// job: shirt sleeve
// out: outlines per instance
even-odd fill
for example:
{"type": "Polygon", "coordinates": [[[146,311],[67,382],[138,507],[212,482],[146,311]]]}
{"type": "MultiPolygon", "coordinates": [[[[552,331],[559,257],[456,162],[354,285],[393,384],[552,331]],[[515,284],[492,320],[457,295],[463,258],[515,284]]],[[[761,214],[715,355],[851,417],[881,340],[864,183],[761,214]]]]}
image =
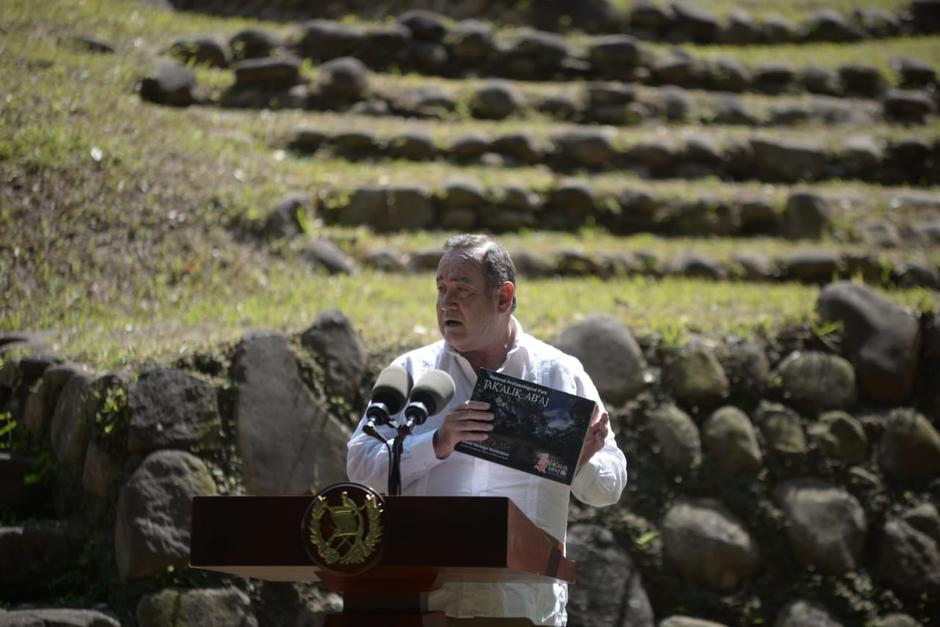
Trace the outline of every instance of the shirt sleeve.
{"type": "MultiPolygon", "coordinates": [[[[583,503],[596,507],[608,506],[618,502],[627,481],[627,462],[624,454],[617,445],[614,431],[611,425],[604,444],[576,474],[571,485],[572,494],[583,503]]],[[[595,401],[603,413],[605,408],[596,387],[583,368],[579,368],[574,377],[578,395],[595,401]]]]}

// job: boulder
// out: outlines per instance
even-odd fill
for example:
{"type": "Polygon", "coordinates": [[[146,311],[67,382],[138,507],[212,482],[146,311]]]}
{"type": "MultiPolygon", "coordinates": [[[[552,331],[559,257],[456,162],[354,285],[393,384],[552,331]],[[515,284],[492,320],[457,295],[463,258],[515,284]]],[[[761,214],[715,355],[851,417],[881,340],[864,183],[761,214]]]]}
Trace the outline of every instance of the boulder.
{"type": "Polygon", "coordinates": [[[440,201],[444,207],[453,208],[474,208],[484,206],[487,202],[486,191],[482,184],[476,179],[464,178],[452,178],[444,182],[443,192],[440,201]]]}
{"type": "MultiPolygon", "coordinates": [[[[718,353],[718,357],[729,381],[731,395],[751,400],[755,400],[762,396],[770,381],[770,369],[767,357],[763,349],[757,344],[748,341],[728,342],[724,350],[718,353]]],[[[745,264],[752,269],[759,270],[760,276],[769,277],[772,271],[769,262],[766,258],[742,258],[743,253],[733,258],[739,263],[745,264]]]]}
{"type": "Polygon", "coordinates": [[[593,40],[589,45],[587,55],[595,75],[607,79],[629,80],[633,78],[636,66],[641,62],[641,50],[636,40],[628,35],[608,35],[593,40]]]}
{"type": "Polygon", "coordinates": [[[718,57],[713,62],[711,80],[717,90],[728,92],[734,92],[739,93],[747,90],[751,85],[753,78],[751,71],[737,60],[729,57],[718,57]]]}
{"type": "Polygon", "coordinates": [[[541,113],[559,120],[573,120],[578,116],[581,109],[581,105],[573,94],[565,92],[552,93],[547,95],[535,104],[535,108],[541,113]]]}
{"type": "Polygon", "coordinates": [[[785,207],[781,217],[781,230],[783,235],[791,239],[819,239],[831,228],[830,209],[828,201],[820,195],[814,192],[798,190],[791,193],[787,199],[785,207]]]}
{"type": "Polygon", "coordinates": [[[281,58],[268,58],[246,59],[234,65],[235,79],[234,90],[258,89],[269,90],[287,89],[300,82],[300,60],[292,57],[285,57],[281,58]]]}
{"type": "Polygon", "coordinates": [[[778,365],[775,374],[782,396],[788,403],[812,411],[835,409],[844,409],[855,401],[855,375],[850,363],[841,357],[813,351],[795,351],[789,355],[778,365]]]}
{"type": "Polygon", "coordinates": [[[795,456],[805,454],[807,450],[806,440],[800,418],[797,414],[790,409],[782,405],[763,401],[758,407],[755,413],[755,421],[768,447],[778,455],[787,456],[795,456]]]}
{"type": "Polygon", "coordinates": [[[239,60],[270,57],[276,48],[281,47],[281,41],[276,35],[262,28],[251,27],[241,30],[230,38],[228,44],[234,59],[239,60]]]}
{"type": "Polygon", "coordinates": [[[840,256],[836,253],[825,251],[797,251],[780,257],[777,261],[782,276],[788,280],[813,284],[824,284],[832,282],[842,269],[842,261],[840,256]]]}
{"type": "Polygon", "coordinates": [[[12,610],[0,613],[0,627],[120,627],[121,623],[113,617],[97,610],[62,608],[50,608],[46,609],[34,609],[12,610]]]}
{"type": "Polygon", "coordinates": [[[701,44],[717,42],[720,30],[720,24],[714,15],[699,5],[679,1],[670,3],[674,16],[672,32],[679,40],[686,40],[701,44]]]}
{"type": "Polygon", "coordinates": [[[849,464],[859,464],[865,461],[868,455],[868,439],[861,422],[845,412],[839,411],[831,411],[822,414],[816,423],[812,424],[808,429],[809,436],[824,453],[828,457],[849,464]]]}
{"type": "Polygon", "coordinates": [[[437,150],[430,133],[424,130],[414,129],[405,132],[389,141],[387,149],[387,156],[393,159],[401,159],[415,161],[424,161],[432,159],[436,156],[437,150]]]}
{"type": "Polygon", "coordinates": [[[510,83],[503,81],[489,81],[475,90],[471,98],[470,105],[471,114],[476,118],[500,120],[508,117],[524,106],[525,101],[521,92],[510,83]]]}
{"type": "Polygon", "coordinates": [[[186,65],[203,64],[211,67],[222,68],[228,67],[232,54],[224,42],[215,37],[201,36],[203,37],[190,37],[177,39],[168,50],[168,54],[186,65]]]}
{"type": "Polygon", "coordinates": [[[257,627],[259,623],[253,613],[250,599],[243,591],[230,587],[224,588],[179,590],[167,589],[141,597],[136,609],[137,624],[141,627],[175,627],[179,625],[199,625],[203,627],[257,627]]]}
{"type": "Polygon", "coordinates": [[[896,409],[891,411],[884,422],[884,430],[879,443],[878,457],[880,465],[888,476],[895,480],[905,482],[925,482],[933,479],[940,475],[940,433],[924,416],[911,409],[896,409]]]}
{"type": "Polygon", "coordinates": [[[835,71],[824,67],[813,65],[808,65],[803,70],[800,77],[800,82],[810,93],[828,96],[840,96],[843,92],[843,88],[838,75],[835,71]]]}
{"type": "Polygon", "coordinates": [[[542,217],[542,228],[565,230],[579,226],[595,215],[597,207],[597,200],[593,188],[581,180],[571,180],[560,183],[546,195],[542,217]]]}
{"type": "Polygon", "coordinates": [[[655,448],[663,465],[669,473],[679,475],[684,474],[690,470],[699,466],[702,460],[701,445],[698,428],[689,416],[675,405],[667,405],[658,408],[649,414],[648,418],[650,426],[656,440],[655,448]]]}
{"type": "Polygon", "coordinates": [[[80,48],[86,51],[97,54],[114,54],[117,50],[115,45],[108,41],[101,38],[89,35],[75,35],[74,41],[80,48]]]}
{"type": "Polygon", "coordinates": [[[464,20],[455,25],[448,34],[444,42],[450,55],[460,67],[474,67],[484,65],[490,62],[497,53],[497,47],[494,40],[491,28],[484,23],[474,20],[464,20]]]}
{"type": "Polygon", "coordinates": [[[636,143],[628,149],[624,155],[624,162],[652,176],[668,176],[675,166],[678,157],[676,149],[666,140],[653,139],[636,143]]]}
{"type": "Polygon", "coordinates": [[[331,275],[343,274],[347,275],[355,273],[357,264],[347,255],[331,240],[324,238],[313,238],[305,244],[302,251],[302,256],[312,269],[318,271],[322,270],[331,275]]]}
{"type": "Polygon", "coordinates": [[[811,13],[804,25],[803,40],[810,42],[850,42],[860,40],[864,35],[856,26],[852,24],[840,13],[834,10],[818,10],[811,13]]]}
{"type": "Polygon", "coordinates": [[[456,161],[470,161],[478,159],[488,151],[490,144],[489,138],[481,134],[467,134],[456,138],[450,148],[450,154],[456,161]]]}
{"type": "Polygon", "coordinates": [[[349,430],[315,401],[303,383],[296,360],[289,347],[287,338],[277,333],[256,333],[246,335],[238,345],[233,362],[232,376],[236,384],[235,406],[236,438],[243,461],[242,470],[248,492],[255,495],[308,494],[345,479],[345,444],[349,436],[349,430]]]}
{"type": "Polygon", "coordinates": [[[177,369],[158,367],[144,371],[136,381],[130,385],[127,395],[130,418],[128,430],[128,447],[130,451],[147,452],[159,449],[177,448],[186,449],[217,447],[220,439],[221,423],[215,389],[212,384],[177,369]]]}
{"type": "Polygon", "coordinates": [[[900,16],[890,11],[883,9],[871,7],[859,8],[854,11],[855,18],[863,32],[869,36],[875,38],[880,38],[895,37],[901,35],[903,30],[901,22],[900,16]]]}
{"type": "Polygon", "coordinates": [[[937,509],[932,503],[926,502],[905,511],[901,514],[901,519],[912,527],[925,534],[936,542],[940,544],[940,514],[937,509]]]}
{"type": "Polygon", "coordinates": [[[319,314],[308,329],[300,335],[301,343],[321,364],[325,371],[327,386],[349,400],[354,399],[366,366],[366,350],[351,322],[339,309],[327,309],[319,314]]]}
{"type": "Polygon", "coordinates": [[[861,565],[867,530],[865,513],[858,501],[846,491],[814,479],[801,479],[782,483],[776,489],[774,497],[786,515],[787,525],[787,535],[791,551],[800,562],[825,574],[841,575],[854,570],[861,565]]]}
{"type": "Polygon", "coordinates": [[[887,120],[910,125],[917,125],[925,123],[927,117],[936,113],[937,108],[933,98],[927,92],[891,89],[887,92],[882,100],[884,115],[887,120]]]}
{"type": "Polygon", "coordinates": [[[438,43],[443,41],[448,32],[447,23],[442,15],[428,10],[414,9],[403,12],[398,18],[397,22],[407,28],[414,39],[421,41],[434,42],[438,43]]]}
{"type": "Polygon", "coordinates": [[[24,410],[24,422],[31,435],[36,441],[40,441],[48,435],[61,392],[67,382],[73,375],[83,372],[82,367],[72,364],[58,364],[51,366],[44,371],[38,388],[31,391],[28,396],[24,410]]]}
{"type": "Polygon", "coordinates": [[[569,57],[569,51],[565,38],[555,34],[542,31],[525,32],[505,50],[498,62],[501,71],[511,77],[528,80],[550,80],[562,69],[563,62],[569,57]]]}
{"type": "Polygon", "coordinates": [[[743,473],[754,474],[763,466],[763,458],[754,427],[746,414],[733,406],[725,406],[716,410],[706,421],[702,430],[702,438],[705,450],[710,459],[726,472],[730,474],[743,473]]]}
{"type": "Polygon", "coordinates": [[[724,624],[702,619],[685,616],[674,615],[666,618],[658,623],[658,627],[727,627],[724,624]]]}
{"type": "Polygon", "coordinates": [[[628,22],[632,28],[651,36],[660,35],[670,30],[674,26],[675,16],[671,5],[662,5],[652,0],[635,0],[628,14],[628,22]]]}
{"type": "Polygon", "coordinates": [[[838,72],[846,93],[850,95],[875,98],[880,96],[886,88],[886,80],[878,67],[858,64],[851,64],[839,67],[838,72]]]}
{"type": "MultiPolygon", "coordinates": [[[[692,252],[679,253],[667,264],[667,272],[680,276],[710,280],[722,280],[725,276],[725,272],[720,263],[701,254],[692,252]]],[[[688,232],[683,229],[673,227],[669,229],[681,233],[688,232]]]]}
{"type": "MultiPolygon", "coordinates": [[[[307,217],[311,209],[309,197],[303,193],[291,193],[281,198],[269,212],[262,226],[262,231],[265,236],[272,238],[278,238],[289,237],[303,233],[307,217]]],[[[309,137],[299,138],[295,139],[295,146],[299,139],[309,146],[313,138],[309,137]]]]}
{"type": "Polygon", "coordinates": [[[616,319],[604,316],[592,316],[563,330],[555,343],[559,349],[579,359],[592,379],[605,402],[619,406],[632,398],[645,388],[644,373],[647,366],[641,350],[630,332],[616,319]]]}
{"type": "Polygon", "coordinates": [[[97,497],[103,501],[108,501],[112,498],[116,480],[120,475],[120,458],[103,443],[93,439],[90,443],[86,452],[81,481],[82,488],[87,492],[97,497]]]}
{"type": "Polygon", "coordinates": [[[841,322],[843,335],[842,352],[853,364],[858,382],[869,397],[881,402],[900,403],[909,397],[916,378],[921,341],[921,332],[917,321],[897,305],[886,300],[867,287],[849,282],[838,282],[823,289],[817,300],[816,309],[824,322],[841,322]]]}
{"type": "Polygon", "coordinates": [[[759,26],[751,15],[745,11],[741,10],[734,10],[729,15],[720,35],[720,42],[724,44],[737,46],[758,43],[760,36],[760,31],[759,26]]]}
{"type": "Polygon", "coordinates": [[[841,623],[831,616],[825,608],[818,604],[803,600],[797,600],[789,603],[780,610],[774,623],[774,627],[843,627],[841,623]]]}
{"type": "Polygon", "coordinates": [[[755,177],[763,181],[797,182],[818,180],[825,177],[829,157],[826,151],[815,143],[790,141],[756,137],[751,139],[750,143],[754,158],[753,171],[755,177]]]}
{"type": "MultiPolygon", "coordinates": [[[[748,111],[743,102],[736,96],[725,95],[717,98],[714,103],[714,113],[711,121],[715,124],[729,125],[758,126],[758,119],[748,111]]],[[[753,163],[749,163],[749,168],[753,168],[753,163]]],[[[753,172],[749,171],[748,176],[753,175],[753,172]]]]}
{"type": "Polygon", "coordinates": [[[216,494],[216,487],[208,468],[199,458],[182,451],[165,450],[150,454],[134,472],[121,489],[117,504],[115,531],[115,552],[120,578],[124,580],[162,574],[167,566],[186,566],[190,556],[191,500],[193,496],[210,496],[216,494]]]}
{"type": "Polygon", "coordinates": [[[691,341],[682,347],[671,363],[667,366],[666,375],[677,401],[689,407],[707,406],[716,404],[728,396],[730,385],[726,375],[713,349],[698,341],[691,341]]]}
{"type": "Polygon", "coordinates": [[[923,594],[936,595],[940,590],[940,548],[937,541],[902,519],[896,518],[889,518],[884,526],[878,546],[875,571],[878,577],[894,588],[910,594],[923,594]]]}
{"type": "Polygon", "coordinates": [[[198,102],[199,98],[196,92],[196,76],[188,66],[176,63],[162,62],[142,79],[140,89],[141,99],[159,104],[182,107],[189,106],[198,102]]]}
{"type": "Polygon", "coordinates": [[[329,102],[341,103],[361,100],[369,93],[369,76],[368,69],[358,59],[350,57],[340,57],[323,64],[319,69],[318,85],[321,96],[329,102]]]}
{"type": "Polygon", "coordinates": [[[622,16],[618,6],[610,0],[561,0],[553,2],[541,2],[525,5],[529,9],[522,14],[524,23],[530,23],[536,28],[562,32],[574,29],[589,33],[609,32],[617,30],[621,25],[622,16]]]}
{"type": "Polygon", "coordinates": [[[363,32],[355,52],[352,56],[360,60],[367,66],[377,69],[386,69],[394,65],[401,63],[412,40],[411,32],[405,27],[399,24],[387,24],[382,26],[373,27],[363,32]]]}
{"type": "Polygon", "coordinates": [[[563,163],[578,167],[597,169],[610,166],[617,154],[608,134],[601,131],[586,130],[569,132],[556,136],[554,140],[556,155],[563,163]]]}
{"type": "Polygon", "coordinates": [[[569,529],[566,540],[566,554],[580,563],[591,564],[591,568],[579,571],[580,585],[571,588],[568,604],[569,622],[586,627],[652,627],[654,623],[652,610],[638,570],[634,565],[628,553],[618,546],[611,532],[602,526],[593,524],[578,524],[569,529]]]}
{"type": "Polygon", "coordinates": [[[703,584],[714,590],[728,592],[738,588],[755,574],[760,564],[760,553],[756,543],[740,521],[717,501],[712,499],[693,500],[681,500],[669,509],[662,522],[663,545],[668,558],[684,577],[697,584],[703,584]]]}
{"type": "Polygon", "coordinates": [[[931,87],[936,84],[937,77],[936,70],[927,62],[920,60],[908,58],[900,58],[897,63],[897,69],[900,76],[898,86],[902,89],[919,89],[931,87]]]}
{"type": "MultiPolygon", "coordinates": [[[[774,280],[776,271],[776,265],[767,255],[760,253],[745,251],[733,255],[731,259],[732,267],[732,275],[744,280],[766,282],[774,280]]],[[[754,391],[750,391],[745,388],[738,387],[734,393],[741,393],[753,395],[754,391]]],[[[732,380],[733,389],[737,387],[732,380]]],[[[766,379],[763,384],[766,385],[766,379]]]]}
{"type": "Polygon", "coordinates": [[[325,61],[353,54],[360,44],[362,37],[362,29],[336,22],[324,20],[309,20],[302,25],[302,33],[297,46],[298,52],[303,56],[318,61],[325,61]]]}
{"type": "Polygon", "coordinates": [[[762,63],[752,69],[753,76],[752,85],[755,90],[762,93],[773,95],[778,95],[792,91],[795,86],[796,72],[792,66],[782,63],[762,63]]]}
{"type": "Polygon", "coordinates": [[[797,40],[797,28],[792,22],[778,15],[771,14],[764,17],[759,26],[761,35],[762,42],[772,44],[790,43],[797,40]]]}
{"type": "Polygon", "coordinates": [[[88,444],[97,408],[95,376],[85,371],[74,372],[62,388],[50,426],[50,436],[52,449],[58,461],[63,464],[80,468],[83,462],[83,457],[88,444]]]}
{"type": "Polygon", "coordinates": [[[368,226],[377,231],[383,232],[420,230],[431,226],[434,216],[431,192],[423,186],[404,185],[376,185],[359,188],[352,195],[347,205],[339,209],[338,218],[339,224],[353,226],[368,226]]]}
{"type": "Polygon", "coordinates": [[[869,627],[922,627],[922,624],[909,615],[901,613],[894,613],[869,621],[869,627]]]}
{"type": "MultiPolygon", "coordinates": [[[[0,584],[4,592],[4,598],[12,599],[23,598],[40,598],[49,593],[50,584],[54,578],[64,578],[78,568],[77,560],[87,539],[88,531],[63,520],[29,520],[12,526],[0,526],[0,561],[5,565],[0,574],[0,584]]],[[[6,616],[0,612],[0,621],[6,616]]]]}

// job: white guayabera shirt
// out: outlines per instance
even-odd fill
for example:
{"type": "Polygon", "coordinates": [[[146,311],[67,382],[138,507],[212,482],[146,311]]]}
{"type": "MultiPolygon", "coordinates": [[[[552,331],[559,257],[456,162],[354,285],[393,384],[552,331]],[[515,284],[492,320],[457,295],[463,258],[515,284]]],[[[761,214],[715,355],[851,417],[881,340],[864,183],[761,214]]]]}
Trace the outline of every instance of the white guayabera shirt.
{"type": "MultiPolygon", "coordinates": [[[[457,391],[449,405],[422,425],[405,441],[401,466],[402,494],[416,496],[507,496],[537,525],[563,543],[566,535],[569,494],[592,506],[606,506],[618,501],[627,479],[626,458],[616,445],[613,429],[609,431],[604,445],[578,473],[569,486],[457,452],[439,460],[434,453],[432,439],[444,416],[471,397],[477,377],[469,362],[441,340],[398,357],[394,363],[403,366],[416,381],[429,369],[442,369],[453,377],[457,391]]],[[[525,617],[537,624],[561,626],[566,624],[567,585],[563,583],[474,583],[457,582],[446,584],[429,595],[429,610],[443,610],[450,617],[525,617]]],[[[578,360],[525,333],[513,316],[516,338],[499,372],[594,400],[603,408],[598,392],[578,360]]],[[[387,490],[388,453],[385,445],[364,433],[362,420],[348,444],[347,471],[350,480],[365,484],[382,494],[387,490]]]]}

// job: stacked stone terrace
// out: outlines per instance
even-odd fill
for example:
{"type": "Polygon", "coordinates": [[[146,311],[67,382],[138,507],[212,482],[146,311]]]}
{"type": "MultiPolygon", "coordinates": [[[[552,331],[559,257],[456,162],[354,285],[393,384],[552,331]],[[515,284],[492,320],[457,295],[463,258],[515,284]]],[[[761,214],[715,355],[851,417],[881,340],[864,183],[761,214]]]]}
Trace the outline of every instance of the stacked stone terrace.
{"type": "MultiPolygon", "coordinates": [[[[905,626],[930,624],[940,611],[940,315],[905,311],[870,289],[841,279],[862,278],[870,285],[940,290],[940,144],[937,69],[917,58],[898,59],[890,71],[858,58],[816,65],[754,64],[709,52],[709,43],[735,47],[935,37],[940,28],[940,2],[925,0],[846,16],[824,9],[799,23],[740,12],[719,20],[699,6],[638,1],[622,16],[538,17],[539,31],[410,10],[386,22],[298,21],[288,37],[258,28],[166,41],[166,58],[140,82],[140,98],[157,106],[217,108],[266,116],[278,130],[269,148],[309,167],[310,187],[290,191],[247,229],[265,245],[301,246],[310,265],[329,273],[434,271],[440,253],[400,237],[379,251],[339,245],[345,229],[368,228],[381,236],[476,230],[526,235],[602,230],[613,238],[604,248],[513,249],[523,279],[558,276],[689,276],[721,282],[801,282],[825,286],[816,304],[822,326],[784,330],[770,338],[699,338],[674,344],[597,316],[570,326],[552,341],[581,358],[611,410],[613,425],[630,461],[631,483],[620,504],[603,512],[573,506],[569,550],[583,565],[568,608],[571,625],[689,627],[744,624],[905,626]],[[652,235],[652,251],[632,247],[636,235],[652,235]]],[[[296,337],[264,332],[245,335],[236,346],[133,372],[101,373],[61,361],[37,336],[0,336],[0,412],[28,429],[15,451],[0,454],[2,518],[0,583],[13,620],[75,625],[318,624],[340,601],[317,586],[252,582],[188,571],[188,499],[195,494],[297,494],[343,479],[343,445],[384,356],[370,356],[342,312],[329,311],[296,337]],[[79,610],[62,598],[81,580],[103,605],[79,610]]]]}

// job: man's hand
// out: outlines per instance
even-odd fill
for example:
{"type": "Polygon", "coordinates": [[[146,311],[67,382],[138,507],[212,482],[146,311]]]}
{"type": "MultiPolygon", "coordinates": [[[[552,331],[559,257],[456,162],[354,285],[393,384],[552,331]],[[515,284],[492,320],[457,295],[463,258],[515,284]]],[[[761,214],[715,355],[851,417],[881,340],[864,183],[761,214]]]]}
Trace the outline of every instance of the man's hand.
{"type": "Polygon", "coordinates": [[[488,432],[493,429],[494,413],[487,411],[490,405],[485,402],[468,400],[451,413],[445,416],[441,425],[433,436],[433,445],[436,456],[440,459],[448,457],[454,450],[455,444],[465,441],[485,441],[488,437],[488,432]]]}
{"type": "Polygon", "coordinates": [[[586,436],[577,468],[578,471],[589,461],[594,454],[602,448],[609,431],[609,417],[608,412],[604,411],[599,415],[595,415],[590,426],[586,436]]]}

